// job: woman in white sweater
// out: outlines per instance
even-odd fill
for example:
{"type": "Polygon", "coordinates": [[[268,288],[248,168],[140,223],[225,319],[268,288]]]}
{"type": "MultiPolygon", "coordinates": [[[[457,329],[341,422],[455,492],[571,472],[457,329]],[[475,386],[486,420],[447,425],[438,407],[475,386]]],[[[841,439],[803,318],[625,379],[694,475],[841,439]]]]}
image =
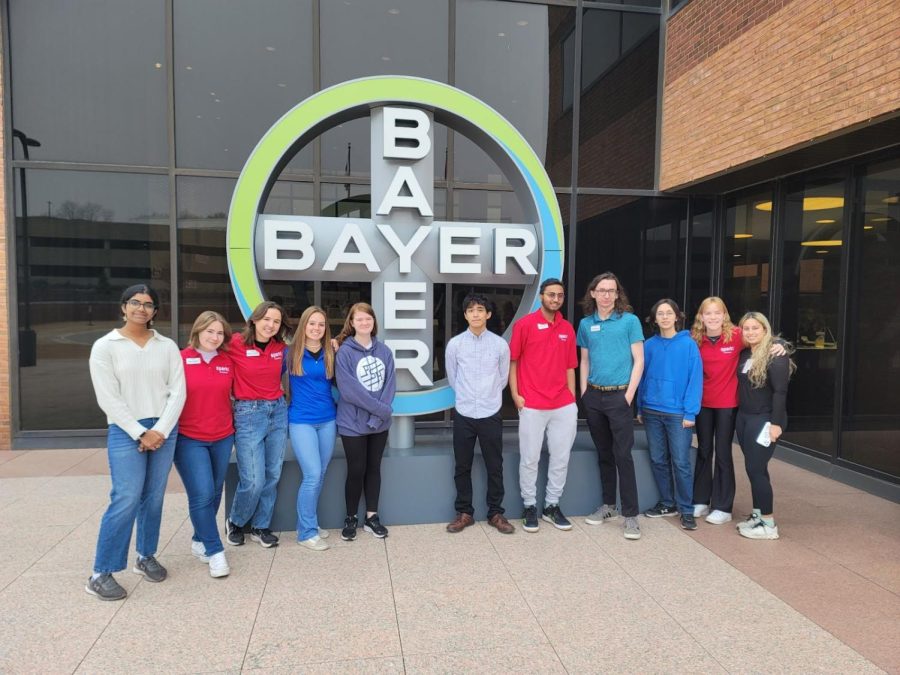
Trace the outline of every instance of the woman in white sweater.
{"type": "Polygon", "coordinates": [[[137,558],[133,571],[154,582],[164,581],[167,571],[156,559],[162,507],[167,480],[173,462],[177,422],[185,401],[185,382],[181,356],[176,344],[150,327],[158,311],[160,297],[148,285],[134,285],[124,291],[120,301],[124,324],[94,342],[90,358],[90,372],[98,404],[108,417],[108,455],[112,485],[110,504],[102,518],[92,574],[84,590],[104,600],[121,600],[127,593],[111,575],[126,568],[132,530],[137,518],[137,558]]]}

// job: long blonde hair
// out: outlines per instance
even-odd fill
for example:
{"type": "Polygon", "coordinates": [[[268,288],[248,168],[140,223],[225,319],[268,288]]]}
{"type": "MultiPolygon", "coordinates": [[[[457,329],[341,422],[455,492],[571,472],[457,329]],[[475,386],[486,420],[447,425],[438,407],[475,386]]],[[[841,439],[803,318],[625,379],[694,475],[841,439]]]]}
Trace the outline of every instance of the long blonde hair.
{"type": "Polygon", "coordinates": [[[324,354],[326,378],[330,380],[334,375],[334,350],[332,346],[330,328],[326,312],[320,306],[310,306],[302,313],[289,350],[290,374],[299,376],[303,375],[302,361],[304,352],[306,348],[306,327],[313,315],[317,313],[321,314],[325,321],[325,330],[321,342],[321,348],[324,354]]]}
{"type": "MultiPolygon", "coordinates": [[[[772,353],[772,347],[774,339],[770,323],[764,315],[758,312],[751,311],[746,313],[740,320],[739,325],[742,329],[746,321],[754,320],[761,324],[765,333],[760,343],[751,348],[751,366],[748,372],[748,378],[754,388],[763,388],[767,382],[767,371],[770,363],[776,358],[772,353]]],[[[789,373],[793,373],[797,369],[793,361],[789,358],[789,373]]],[[[790,352],[792,347],[789,343],[785,343],[786,350],[790,352]]],[[[746,337],[743,343],[747,346],[746,337]]]]}
{"type": "Polygon", "coordinates": [[[702,313],[712,305],[717,304],[719,305],[723,313],[722,338],[724,343],[731,343],[735,326],[731,320],[727,309],[723,300],[717,296],[710,296],[702,301],[696,313],[694,322],[691,329],[691,336],[699,346],[702,346],[702,339],[706,334],[706,330],[702,318],[702,313]]]}

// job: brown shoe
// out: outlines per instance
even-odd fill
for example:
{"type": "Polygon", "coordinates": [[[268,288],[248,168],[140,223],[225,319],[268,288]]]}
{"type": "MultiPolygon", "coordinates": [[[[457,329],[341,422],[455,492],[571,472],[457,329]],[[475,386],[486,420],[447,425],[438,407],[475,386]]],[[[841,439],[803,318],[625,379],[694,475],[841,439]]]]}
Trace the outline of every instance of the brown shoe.
{"type": "Polygon", "coordinates": [[[456,519],[446,526],[446,530],[451,533],[458,533],[467,527],[472,525],[475,523],[473,516],[467,513],[457,513],[456,519]]]}
{"type": "Polygon", "coordinates": [[[497,513],[489,519],[488,523],[495,528],[502,534],[512,534],[515,530],[514,526],[505,518],[503,514],[497,513]]]}

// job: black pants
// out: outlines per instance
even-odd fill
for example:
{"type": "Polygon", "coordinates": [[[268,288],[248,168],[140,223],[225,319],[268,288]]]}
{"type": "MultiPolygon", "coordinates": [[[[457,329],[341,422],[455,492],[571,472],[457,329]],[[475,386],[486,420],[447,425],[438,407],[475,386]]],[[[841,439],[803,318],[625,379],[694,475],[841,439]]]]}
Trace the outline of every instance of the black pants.
{"type": "Polygon", "coordinates": [[[696,430],[698,441],[698,451],[694,474],[694,504],[711,504],[711,509],[731,513],[735,496],[735,477],[732,448],[735,429],[736,408],[710,408],[702,407],[696,419],[696,430]]]}
{"type": "Polygon", "coordinates": [[[471,473],[476,438],[480,445],[487,473],[487,492],[488,520],[495,514],[504,514],[502,504],[504,493],[502,447],[502,418],[499,412],[489,417],[478,419],[463,416],[456,412],[453,424],[453,441],[455,460],[455,484],[457,493],[455,508],[457,512],[474,515],[471,473]]]}
{"type": "Polygon", "coordinates": [[[768,471],[768,464],[774,453],[775,442],[768,447],[758,444],[756,440],[763,427],[770,417],[769,413],[757,414],[747,414],[739,411],[736,420],[736,430],[739,442],[744,455],[746,471],[750,482],[753,506],[764,515],[773,514],[773,492],[768,471]]]}
{"type": "Polygon", "coordinates": [[[616,505],[618,471],[618,486],[621,491],[622,514],[626,517],[638,516],[638,497],[632,451],[634,443],[634,428],[632,408],[626,400],[624,391],[603,392],[595,389],[588,389],[582,399],[591,436],[598,453],[601,477],[603,504],[616,505]]]}
{"type": "Polygon", "coordinates": [[[345,486],[346,513],[351,516],[358,513],[360,498],[364,487],[366,500],[366,508],[368,512],[377,512],[381,485],[381,463],[388,436],[388,431],[361,436],[351,436],[341,435],[347,462],[347,475],[345,486]]]}

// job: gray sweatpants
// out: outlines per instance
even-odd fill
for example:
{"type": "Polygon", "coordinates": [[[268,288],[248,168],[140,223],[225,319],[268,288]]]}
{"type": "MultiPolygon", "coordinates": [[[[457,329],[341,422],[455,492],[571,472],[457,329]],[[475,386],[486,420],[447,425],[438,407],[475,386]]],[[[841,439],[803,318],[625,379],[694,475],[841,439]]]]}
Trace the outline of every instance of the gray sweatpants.
{"type": "Polygon", "coordinates": [[[519,442],[520,456],[519,475],[521,496],[526,507],[536,505],[536,486],[540,456],[544,438],[546,431],[549,455],[548,475],[545,499],[545,504],[558,504],[565,485],[569,460],[577,429],[577,405],[573,403],[560,408],[549,410],[540,410],[525,407],[519,411],[519,442]]]}

